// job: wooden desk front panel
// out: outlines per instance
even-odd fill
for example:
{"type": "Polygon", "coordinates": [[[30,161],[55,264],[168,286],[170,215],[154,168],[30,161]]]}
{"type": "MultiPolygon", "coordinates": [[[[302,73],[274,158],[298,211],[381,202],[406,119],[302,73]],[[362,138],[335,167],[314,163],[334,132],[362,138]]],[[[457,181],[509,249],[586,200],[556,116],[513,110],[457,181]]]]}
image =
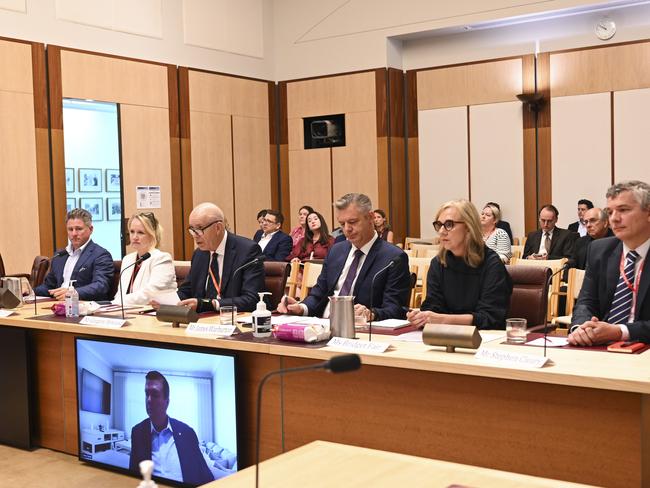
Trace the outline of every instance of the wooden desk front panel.
{"type": "MultiPolygon", "coordinates": [[[[402,369],[365,365],[360,371],[344,375],[308,374],[287,376],[284,381],[284,404],[285,448],[289,450],[318,439],[540,476],[613,487],[641,486],[641,433],[642,411],[640,394],[402,369]]],[[[285,367],[309,364],[307,360],[285,358],[285,367]]]]}

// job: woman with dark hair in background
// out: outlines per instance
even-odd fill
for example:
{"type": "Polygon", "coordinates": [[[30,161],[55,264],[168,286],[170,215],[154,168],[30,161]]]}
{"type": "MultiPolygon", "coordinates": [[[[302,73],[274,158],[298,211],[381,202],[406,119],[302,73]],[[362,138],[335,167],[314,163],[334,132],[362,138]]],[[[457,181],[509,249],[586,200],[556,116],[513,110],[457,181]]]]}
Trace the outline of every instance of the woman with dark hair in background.
{"type": "Polygon", "coordinates": [[[374,223],[375,229],[381,239],[386,241],[393,244],[393,238],[394,236],[387,221],[386,213],[381,209],[375,209],[373,213],[374,213],[374,223]]]}
{"type": "Polygon", "coordinates": [[[319,212],[311,211],[307,218],[307,229],[304,238],[294,245],[291,254],[287,257],[287,261],[297,260],[304,261],[314,259],[324,259],[334,243],[334,238],[330,236],[326,222],[319,212]]]}
{"type": "Polygon", "coordinates": [[[293,228],[290,233],[294,246],[305,236],[307,216],[315,211],[313,209],[311,206],[306,205],[299,208],[299,225],[293,228]]]}

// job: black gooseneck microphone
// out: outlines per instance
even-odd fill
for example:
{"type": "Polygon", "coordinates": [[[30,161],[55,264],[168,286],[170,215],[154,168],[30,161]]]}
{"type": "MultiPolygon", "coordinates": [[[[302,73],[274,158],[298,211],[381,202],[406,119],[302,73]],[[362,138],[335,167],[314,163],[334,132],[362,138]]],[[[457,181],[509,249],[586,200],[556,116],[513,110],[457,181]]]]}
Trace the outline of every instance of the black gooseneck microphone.
{"type": "Polygon", "coordinates": [[[263,387],[268,379],[277,375],[283,375],[286,373],[293,373],[317,370],[323,370],[335,373],[343,373],[358,370],[361,366],[361,358],[356,354],[344,354],[346,355],[333,356],[330,360],[312,365],[271,371],[263,377],[258,387],[257,402],[256,431],[256,439],[255,488],[259,486],[260,439],[261,417],[261,404],[263,387]]]}
{"type": "MultiPolygon", "coordinates": [[[[554,272],[548,277],[546,285],[547,293],[552,281],[553,277],[558,274],[564,271],[569,267],[570,263],[567,261],[564,265],[554,272]]],[[[544,333],[544,357],[546,357],[546,353],[548,328],[548,321],[546,318],[545,322],[544,333]]]]}
{"type": "Polygon", "coordinates": [[[123,289],[121,281],[122,276],[125,270],[138,264],[146,260],[151,257],[151,254],[148,252],[136,259],[133,263],[123,268],[120,272],[119,279],[120,297],[121,311],[122,319],[125,319],[124,307],[123,298],[123,289]]]}
{"type": "MultiPolygon", "coordinates": [[[[68,252],[66,249],[62,249],[58,251],[55,254],[49,258],[46,259],[46,262],[51,262],[54,258],[64,256],[68,254],[68,252]]],[[[32,290],[34,294],[34,314],[36,317],[37,313],[37,294],[36,296],[35,288],[33,286],[32,290]]]]}
{"type": "Polygon", "coordinates": [[[394,258],[383,268],[378,271],[373,277],[370,288],[370,306],[371,316],[369,322],[369,341],[373,340],[372,339],[372,323],[374,291],[374,286],[376,278],[387,270],[394,266],[396,261],[399,258],[394,258]]]}
{"type": "MultiPolygon", "coordinates": [[[[258,257],[242,265],[235,269],[230,278],[234,281],[235,276],[241,271],[255,264],[258,264],[261,260],[262,262],[261,258],[258,257]]],[[[236,325],[234,319],[235,319],[234,315],[235,313],[233,308],[232,310],[232,315],[231,319],[232,325],[236,325]]]]}

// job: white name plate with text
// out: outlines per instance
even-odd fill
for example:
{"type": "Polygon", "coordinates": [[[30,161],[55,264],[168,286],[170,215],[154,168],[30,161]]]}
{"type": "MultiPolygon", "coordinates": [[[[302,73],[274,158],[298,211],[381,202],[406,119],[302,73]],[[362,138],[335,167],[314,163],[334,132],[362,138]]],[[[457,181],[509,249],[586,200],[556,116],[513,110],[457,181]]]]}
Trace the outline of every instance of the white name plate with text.
{"type": "Polygon", "coordinates": [[[194,322],[195,323],[190,323],[186,329],[186,334],[191,335],[198,336],[218,336],[222,337],[227,336],[231,336],[237,327],[232,325],[223,325],[201,324],[194,322]]]}
{"type": "Polygon", "coordinates": [[[335,347],[346,351],[358,353],[370,352],[377,353],[384,353],[390,345],[389,343],[381,342],[372,342],[364,340],[360,340],[337,337],[333,337],[327,344],[329,346],[335,347]]]}
{"type": "Polygon", "coordinates": [[[548,360],[548,358],[543,356],[518,353],[507,351],[484,348],[480,348],[475,355],[475,358],[484,363],[509,367],[530,369],[535,368],[541,368],[548,360]]]}
{"type": "Polygon", "coordinates": [[[120,328],[128,322],[124,319],[118,319],[102,317],[86,316],[78,323],[82,325],[87,325],[106,328],[110,328],[115,329],[120,328]]]}

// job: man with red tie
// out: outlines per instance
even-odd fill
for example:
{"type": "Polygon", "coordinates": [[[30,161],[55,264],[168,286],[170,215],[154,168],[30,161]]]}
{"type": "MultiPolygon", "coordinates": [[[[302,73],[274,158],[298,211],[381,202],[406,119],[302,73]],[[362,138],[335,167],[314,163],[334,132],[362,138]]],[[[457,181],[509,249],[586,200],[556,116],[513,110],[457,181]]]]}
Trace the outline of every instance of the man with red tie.
{"type": "Polygon", "coordinates": [[[570,344],[587,346],[617,341],[638,341],[650,343],[650,271],[644,269],[650,243],[650,185],[640,181],[626,181],[614,185],[608,189],[606,196],[610,226],[615,236],[594,241],[589,248],[586,273],[582,288],[573,313],[571,333],[569,339],[570,344]]]}

